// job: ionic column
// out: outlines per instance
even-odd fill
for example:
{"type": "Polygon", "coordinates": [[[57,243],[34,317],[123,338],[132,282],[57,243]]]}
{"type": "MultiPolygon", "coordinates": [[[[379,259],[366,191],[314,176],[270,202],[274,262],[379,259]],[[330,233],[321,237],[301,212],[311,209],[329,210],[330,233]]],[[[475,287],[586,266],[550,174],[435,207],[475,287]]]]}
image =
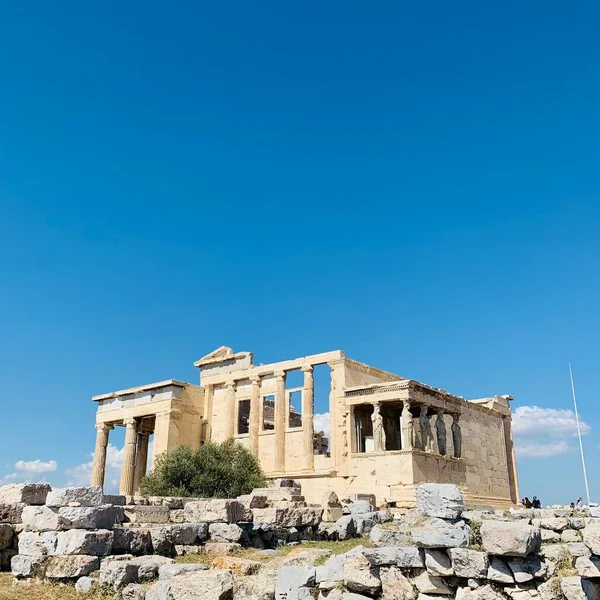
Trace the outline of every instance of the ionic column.
{"type": "Polygon", "coordinates": [[[401,417],[402,421],[402,432],[403,436],[402,441],[402,450],[412,450],[414,446],[414,429],[413,416],[410,410],[410,402],[406,399],[403,403],[403,408],[401,417]]]}
{"type": "Polygon", "coordinates": [[[98,423],[96,426],[97,433],[92,470],[91,485],[97,487],[103,487],[105,475],[105,469],[107,448],[109,437],[109,433],[113,426],[105,423],[98,423]]]}
{"type": "Polygon", "coordinates": [[[252,377],[251,379],[252,387],[250,405],[249,427],[250,451],[257,458],[259,454],[259,442],[260,418],[260,377],[252,377]]]}
{"type": "Polygon", "coordinates": [[[314,470],[314,452],[313,448],[314,434],[314,381],[313,366],[308,365],[302,368],[304,375],[304,381],[302,395],[302,417],[303,439],[303,468],[307,470],[314,470]]]}
{"type": "Polygon", "coordinates": [[[148,453],[149,437],[149,433],[138,433],[135,469],[133,490],[134,489],[135,494],[139,492],[140,485],[141,481],[146,474],[148,453]]]}
{"type": "Polygon", "coordinates": [[[275,471],[282,472],[285,470],[285,454],[286,432],[286,413],[285,390],[285,371],[275,373],[276,379],[276,389],[274,415],[275,443],[275,458],[274,465],[275,471]]]}
{"type": "Polygon", "coordinates": [[[503,428],[506,452],[509,488],[511,500],[516,505],[519,501],[518,477],[514,449],[514,443],[512,433],[512,421],[511,416],[502,416],[503,428]]]}
{"type": "Polygon", "coordinates": [[[233,438],[235,433],[235,381],[229,381],[226,383],[225,406],[225,412],[224,416],[225,420],[225,439],[233,438]]]}
{"type": "Polygon", "coordinates": [[[123,422],[126,426],[125,444],[124,448],[119,491],[121,495],[129,496],[133,495],[135,465],[136,453],[137,431],[137,422],[133,419],[129,419],[123,422]]]}
{"type": "Polygon", "coordinates": [[[204,398],[203,419],[205,427],[204,428],[203,442],[208,442],[211,438],[211,430],[213,406],[213,390],[214,386],[211,384],[207,384],[204,388],[204,398]]]}

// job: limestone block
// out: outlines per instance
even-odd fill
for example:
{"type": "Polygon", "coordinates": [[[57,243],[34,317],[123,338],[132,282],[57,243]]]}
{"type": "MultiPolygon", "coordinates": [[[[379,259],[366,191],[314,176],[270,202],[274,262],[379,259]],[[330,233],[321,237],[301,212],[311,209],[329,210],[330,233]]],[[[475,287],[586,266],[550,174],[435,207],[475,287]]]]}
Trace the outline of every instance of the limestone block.
{"type": "Polygon", "coordinates": [[[541,527],[542,529],[551,530],[559,532],[563,531],[569,527],[569,523],[567,518],[561,517],[562,518],[552,517],[554,518],[533,519],[532,525],[541,527]]]}
{"type": "Polygon", "coordinates": [[[186,522],[184,509],[179,509],[175,510],[170,510],[169,521],[170,523],[174,523],[179,524],[184,523],[186,522]]]}
{"type": "Polygon", "coordinates": [[[523,557],[538,551],[541,545],[541,533],[539,528],[517,522],[483,521],[480,528],[482,539],[482,543],[484,550],[490,554],[510,556],[523,557]]]}
{"type": "Polygon", "coordinates": [[[311,596],[309,588],[314,586],[316,581],[316,568],[309,566],[286,566],[279,569],[277,573],[275,592],[275,600],[308,600],[311,596]]]}
{"type": "Polygon", "coordinates": [[[457,519],[461,514],[464,509],[464,503],[458,486],[450,484],[425,483],[418,486],[415,493],[416,497],[417,508],[420,513],[429,517],[435,517],[447,519],[457,519]]]}
{"type": "Polygon", "coordinates": [[[260,509],[268,507],[268,498],[266,494],[255,493],[253,492],[246,495],[239,496],[237,500],[242,503],[245,509],[260,509]]]}
{"type": "Polygon", "coordinates": [[[229,569],[237,576],[242,576],[255,575],[262,567],[262,562],[237,557],[227,556],[219,556],[212,561],[211,567],[219,569],[229,569]]]}
{"type": "Polygon", "coordinates": [[[323,509],[315,507],[299,507],[297,508],[275,508],[257,509],[253,510],[254,520],[255,523],[265,523],[285,527],[318,526],[322,519],[323,509]]]}
{"type": "Polygon", "coordinates": [[[170,509],[166,506],[126,506],[124,510],[125,520],[132,523],[137,523],[148,524],[152,523],[163,524],[169,523],[170,517],[170,509]]]}
{"type": "Polygon", "coordinates": [[[171,580],[167,580],[163,581],[159,581],[149,588],[146,594],[145,600],[172,600],[171,589],[171,580]]]}
{"type": "Polygon", "coordinates": [[[583,540],[586,545],[591,551],[594,555],[600,555],[600,523],[590,523],[582,530],[583,540]]]}
{"type": "Polygon", "coordinates": [[[23,484],[11,484],[0,487],[0,504],[13,504],[22,503],[30,505],[41,505],[45,504],[47,495],[52,488],[47,484],[35,484],[25,483],[23,484]]]}
{"type": "Polygon", "coordinates": [[[532,580],[535,578],[542,578],[546,573],[546,567],[545,562],[542,562],[538,556],[530,556],[525,558],[517,558],[509,560],[508,564],[513,574],[516,583],[521,584],[532,580]]]}
{"type": "Polygon", "coordinates": [[[121,523],[123,520],[123,507],[113,506],[96,506],[92,507],[62,507],[57,509],[64,529],[112,529],[116,523],[121,523]]]}
{"type": "Polygon", "coordinates": [[[138,565],[132,563],[128,560],[114,560],[112,561],[102,561],[100,568],[100,573],[99,578],[100,584],[112,587],[115,589],[120,589],[131,583],[136,583],[138,580],[138,565]]]}
{"type": "Polygon", "coordinates": [[[70,579],[77,578],[88,575],[94,571],[98,570],[100,565],[98,557],[88,556],[75,555],[71,556],[51,556],[47,558],[45,566],[45,577],[52,579],[70,579]]]}
{"type": "Polygon", "coordinates": [[[566,546],[563,544],[556,544],[552,545],[547,545],[542,547],[539,553],[544,560],[547,568],[547,575],[550,577],[554,575],[558,565],[568,565],[569,567],[573,566],[573,557],[566,546]]]}
{"type": "Polygon", "coordinates": [[[273,600],[275,593],[275,588],[277,573],[277,569],[263,569],[255,575],[235,578],[234,585],[234,598],[246,600],[273,600]]]}
{"type": "Polygon", "coordinates": [[[356,500],[348,505],[347,507],[352,515],[362,514],[372,512],[374,511],[374,508],[369,501],[365,500],[356,500]]]}
{"type": "Polygon", "coordinates": [[[373,527],[370,533],[369,537],[371,545],[376,546],[389,546],[393,545],[398,546],[406,546],[412,543],[412,539],[409,532],[399,530],[392,524],[383,525],[379,524],[373,527]]]}
{"type": "Polygon", "coordinates": [[[561,534],[551,530],[542,529],[540,530],[542,543],[547,544],[555,544],[561,542],[561,534]]]}
{"type": "Polygon", "coordinates": [[[352,515],[355,525],[357,535],[368,535],[372,530],[374,526],[380,522],[380,518],[378,512],[372,512],[366,513],[356,514],[352,515]]]}
{"type": "Polygon", "coordinates": [[[148,530],[150,534],[152,542],[153,553],[157,555],[168,557],[172,556],[174,552],[174,544],[170,528],[166,527],[160,528],[151,528],[148,530]]]}
{"type": "Polygon", "coordinates": [[[453,567],[454,573],[457,577],[468,578],[486,578],[489,565],[487,553],[464,548],[451,548],[449,552],[453,567]]]}
{"type": "Polygon", "coordinates": [[[42,532],[31,532],[23,531],[19,537],[19,553],[28,556],[37,556],[39,557],[49,555],[56,554],[56,548],[58,540],[58,532],[54,531],[42,532]]]}
{"type": "Polygon", "coordinates": [[[57,541],[55,554],[62,555],[79,555],[108,556],[111,552],[114,534],[110,531],[104,530],[87,531],[87,530],[74,529],[57,533],[57,541]]]}
{"type": "Polygon", "coordinates": [[[14,555],[11,561],[11,571],[13,576],[18,577],[28,578],[32,577],[43,576],[45,568],[45,562],[48,557],[36,556],[27,556],[18,554],[20,555],[14,555]]]}
{"type": "Polygon", "coordinates": [[[237,543],[206,542],[203,547],[204,549],[204,553],[211,555],[225,555],[232,554],[237,551],[241,549],[241,544],[237,543]]]}
{"type": "Polygon", "coordinates": [[[511,570],[506,562],[499,558],[494,556],[489,556],[489,565],[487,575],[487,579],[494,582],[501,583],[514,583],[514,577],[511,570]]]}
{"type": "Polygon", "coordinates": [[[363,554],[351,554],[346,556],[343,569],[344,579],[344,584],[349,590],[370,595],[374,595],[381,589],[381,582],[378,577],[376,568],[373,567],[368,559],[363,554]]]}
{"type": "Polygon", "coordinates": [[[158,574],[159,581],[169,580],[178,575],[183,573],[201,570],[205,570],[209,567],[201,563],[192,563],[188,564],[166,564],[159,567],[158,574]]]}
{"type": "Polygon", "coordinates": [[[236,500],[220,499],[208,499],[185,503],[184,514],[187,522],[196,523],[202,522],[207,523],[225,522],[226,523],[236,523],[243,520],[244,516],[244,505],[236,500]]]}
{"type": "Polygon", "coordinates": [[[146,596],[146,587],[140,584],[130,583],[124,587],[121,593],[122,600],[144,600],[146,596]]]}
{"type": "Polygon", "coordinates": [[[592,584],[589,580],[582,580],[582,578],[578,576],[572,576],[570,577],[565,577],[560,580],[560,586],[565,598],[568,600],[597,600],[598,596],[598,592],[597,585],[592,584]]]}
{"type": "Polygon", "coordinates": [[[207,524],[197,524],[183,523],[185,524],[169,525],[168,528],[170,529],[173,543],[177,545],[194,545],[198,539],[201,526],[203,530],[208,528],[207,524]]]}
{"type": "Polygon", "coordinates": [[[421,593],[430,594],[452,595],[452,590],[444,582],[441,578],[433,576],[425,570],[418,575],[412,578],[412,582],[421,593]]]}
{"type": "Polygon", "coordinates": [[[26,506],[22,512],[22,520],[25,531],[56,531],[65,529],[67,522],[59,513],[57,509],[53,509],[45,506],[36,505],[34,506],[26,506]]]}
{"type": "Polygon", "coordinates": [[[199,571],[181,574],[171,579],[171,592],[173,600],[230,600],[233,596],[233,589],[234,579],[231,571],[215,569],[213,570],[199,571]]]}
{"type": "Polygon", "coordinates": [[[126,506],[126,497],[122,495],[110,495],[104,494],[101,504],[105,505],[126,506]]]}
{"type": "Polygon", "coordinates": [[[112,554],[119,554],[145,555],[152,553],[152,538],[148,529],[130,528],[118,528],[113,528],[113,539],[112,554]]]}
{"type": "Polygon", "coordinates": [[[470,528],[463,520],[453,521],[444,520],[440,518],[427,518],[420,525],[416,526],[411,529],[411,536],[413,541],[417,546],[429,548],[441,548],[464,547],[468,546],[470,541],[470,528]]]}
{"type": "Polygon", "coordinates": [[[575,567],[578,573],[581,577],[590,578],[595,578],[600,577],[600,557],[594,556],[583,556],[577,558],[575,562],[575,567]]]}
{"type": "Polygon", "coordinates": [[[571,528],[577,530],[583,529],[586,525],[585,519],[582,517],[570,517],[568,520],[570,529],[571,528]]]}
{"type": "Polygon", "coordinates": [[[173,564],[173,559],[158,555],[153,555],[149,556],[143,556],[132,558],[128,561],[129,563],[137,566],[137,580],[141,582],[144,581],[149,581],[157,578],[159,569],[161,566],[173,564]]]}
{"type": "Polygon", "coordinates": [[[510,511],[511,514],[514,519],[520,519],[531,520],[533,517],[533,509],[516,508],[518,509],[511,508],[510,511]]]}
{"type": "Polygon", "coordinates": [[[472,600],[504,600],[502,594],[495,590],[490,585],[487,585],[476,588],[478,589],[470,589],[468,593],[463,596],[456,595],[457,600],[461,597],[465,599],[472,600]]]}
{"type": "Polygon", "coordinates": [[[99,579],[87,576],[84,576],[79,578],[75,584],[75,590],[80,593],[87,593],[93,590],[98,584],[98,580],[99,579]]]}
{"type": "Polygon", "coordinates": [[[406,576],[402,573],[398,567],[391,566],[380,569],[380,577],[382,588],[382,598],[386,600],[414,600],[416,596],[415,588],[406,576]]]}
{"type": "Polygon", "coordinates": [[[11,547],[14,535],[14,531],[12,527],[8,524],[0,524],[0,551],[11,547]]]}
{"type": "Polygon", "coordinates": [[[540,600],[564,600],[564,598],[560,586],[560,579],[557,577],[553,577],[548,580],[538,585],[537,588],[539,594],[540,600]]]}
{"type": "Polygon", "coordinates": [[[583,539],[580,531],[571,529],[565,529],[561,534],[560,541],[563,543],[579,542],[583,539]]]}
{"type": "Polygon", "coordinates": [[[342,582],[344,577],[344,566],[346,555],[337,555],[333,554],[328,558],[323,566],[324,568],[322,575],[319,579],[319,581],[335,582],[335,583],[342,582]]]}
{"type": "Polygon", "coordinates": [[[512,600],[539,600],[539,595],[535,587],[531,584],[517,584],[517,585],[506,587],[503,590],[508,597],[512,600]]]}
{"type": "Polygon", "coordinates": [[[356,532],[356,524],[354,520],[351,515],[344,515],[338,519],[335,524],[335,532],[339,540],[345,540],[349,538],[353,537],[356,532]]]}
{"type": "Polygon", "coordinates": [[[23,510],[27,505],[23,503],[0,503],[0,523],[17,524],[22,523],[22,514],[23,510]]]}
{"type": "Polygon", "coordinates": [[[101,487],[72,487],[68,488],[56,488],[48,492],[45,504],[51,507],[76,506],[100,506],[103,502],[103,495],[101,487]]]}
{"type": "Polygon", "coordinates": [[[451,576],[455,573],[454,572],[451,560],[447,552],[442,550],[427,549],[424,551],[425,555],[425,565],[427,572],[434,576],[440,577],[451,576]]]}
{"type": "Polygon", "coordinates": [[[362,550],[362,554],[366,557],[373,566],[394,565],[404,569],[411,568],[423,568],[425,564],[424,554],[422,549],[415,547],[404,547],[392,546],[390,547],[381,547],[362,550]]]}
{"type": "Polygon", "coordinates": [[[572,542],[565,545],[573,557],[585,556],[589,556],[591,553],[591,551],[584,542],[572,542]]]}
{"type": "Polygon", "coordinates": [[[195,545],[192,546],[188,545],[175,545],[175,555],[177,556],[196,555],[204,553],[204,547],[195,545]]]}
{"type": "Polygon", "coordinates": [[[244,531],[236,524],[216,523],[211,523],[209,526],[209,537],[213,542],[232,543],[240,542],[244,531]]]}

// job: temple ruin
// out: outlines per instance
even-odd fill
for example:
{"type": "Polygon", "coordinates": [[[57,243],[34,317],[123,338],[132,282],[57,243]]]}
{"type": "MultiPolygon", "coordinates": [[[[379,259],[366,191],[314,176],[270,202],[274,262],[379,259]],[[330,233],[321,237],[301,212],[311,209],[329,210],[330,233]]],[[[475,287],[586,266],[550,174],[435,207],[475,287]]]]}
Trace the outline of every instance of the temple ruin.
{"type": "Polygon", "coordinates": [[[394,502],[399,506],[414,506],[416,486],[424,482],[456,483],[461,489],[467,505],[501,508],[517,504],[519,496],[510,411],[511,396],[496,396],[469,401],[441,390],[347,358],[340,350],[275,363],[254,365],[253,354],[221,347],[194,363],[200,370],[200,385],[168,380],[92,397],[98,406],[96,420],[97,434],[91,485],[103,486],[109,432],[116,427],[126,427],[124,455],[119,492],[125,495],[135,495],[148,468],[148,442],[152,435],[153,456],[183,444],[195,448],[209,440],[218,442],[233,438],[257,456],[267,477],[290,477],[300,481],[308,502],[319,502],[326,491],[335,491],[339,496],[374,495],[377,503],[394,502]],[[327,389],[330,429],[327,437],[314,427],[315,392],[315,370],[326,364],[328,381],[327,389]],[[288,385],[293,373],[302,382],[294,387],[288,385]]]}

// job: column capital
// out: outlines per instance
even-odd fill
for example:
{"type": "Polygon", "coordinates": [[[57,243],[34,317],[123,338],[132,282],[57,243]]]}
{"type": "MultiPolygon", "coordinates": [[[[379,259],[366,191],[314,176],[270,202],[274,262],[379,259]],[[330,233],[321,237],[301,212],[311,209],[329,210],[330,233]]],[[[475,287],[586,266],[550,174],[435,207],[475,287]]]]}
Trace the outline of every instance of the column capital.
{"type": "Polygon", "coordinates": [[[312,373],[314,370],[314,366],[312,365],[306,365],[301,368],[301,371],[307,373],[312,373]]]}
{"type": "Polygon", "coordinates": [[[251,383],[254,387],[254,385],[260,385],[261,381],[261,377],[259,376],[253,376],[251,377],[250,378],[251,383]]]}
{"type": "Polygon", "coordinates": [[[407,410],[410,410],[411,406],[410,400],[406,399],[404,399],[403,402],[403,408],[407,410]]]}
{"type": "Polygon", "coordinates": [[[225,385],[228,390],[235,390],[236,384],[237,383],[233,380],[228,380],[225,385]]]}
{"type": "Polygon", "coordinates": [[[424,404],[420,404],[419,406],[421,414],[425,413],[426,414],[429,408],[428,405],[424,404]]]}
{"type": "Polygon", "coordinates": [[[274,374],[276,379],[280,380],[285,378],[286,372],[284,371],[275,371],[274,374]]]}
{"type": "Polygon", "coordinates": [[[127,427],[132,427],[137,425],[137,422],[135,418],[128,418],[123,420],[123,424],[127,427]]]}
{"type": "Polygon", "coordinates": [[[95,426],[96,430],[101,431],[104,433],[106,433],[114,429],[114,425],[113,424],[103,423],[96,423],[95,426]]]}
{"type": "Polygon", "coordinates": [[[439,408],[436,409],[436,414],[443,417],[444,413],[445,414],[443,409],[439,408]]]}
{"type": "Polygon", "coordinates": [[[461,414],[457,412],[453,412],[455,413],[452,413],[452,417],[454,422],[458,422],[460,418],[461,414]]]}

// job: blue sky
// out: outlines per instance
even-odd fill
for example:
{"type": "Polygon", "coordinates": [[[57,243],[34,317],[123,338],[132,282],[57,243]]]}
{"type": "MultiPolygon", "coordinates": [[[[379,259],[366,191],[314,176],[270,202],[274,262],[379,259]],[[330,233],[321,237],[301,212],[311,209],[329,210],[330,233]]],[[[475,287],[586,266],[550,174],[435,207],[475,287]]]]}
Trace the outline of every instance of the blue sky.
{"type": "MultiPolygon", "coordinates": [[[[592,494],[600,501],[597,371],[600,324],[599,241],[600,85],[596,3],[408,3],[168,3],[0,2],[0,218],[3,242],[0,257],[0,360],[2,365],[0,482],[41,476],[58,485],[84,475],[95,436],[93,394],[167,378],[198,381],[193,361],[222,344],[254,352],[260,363],[340,348],[352,357],[470,398],[509,393],[516,399],[521,495],[540,495],[544,502],[566,502],[584,493],[573,424],[571,405],[567,361],[572,360],[585,432],[592,494]]],[[[117,469],[119,438],[115,435],[114,462],[117,469]]]]}

